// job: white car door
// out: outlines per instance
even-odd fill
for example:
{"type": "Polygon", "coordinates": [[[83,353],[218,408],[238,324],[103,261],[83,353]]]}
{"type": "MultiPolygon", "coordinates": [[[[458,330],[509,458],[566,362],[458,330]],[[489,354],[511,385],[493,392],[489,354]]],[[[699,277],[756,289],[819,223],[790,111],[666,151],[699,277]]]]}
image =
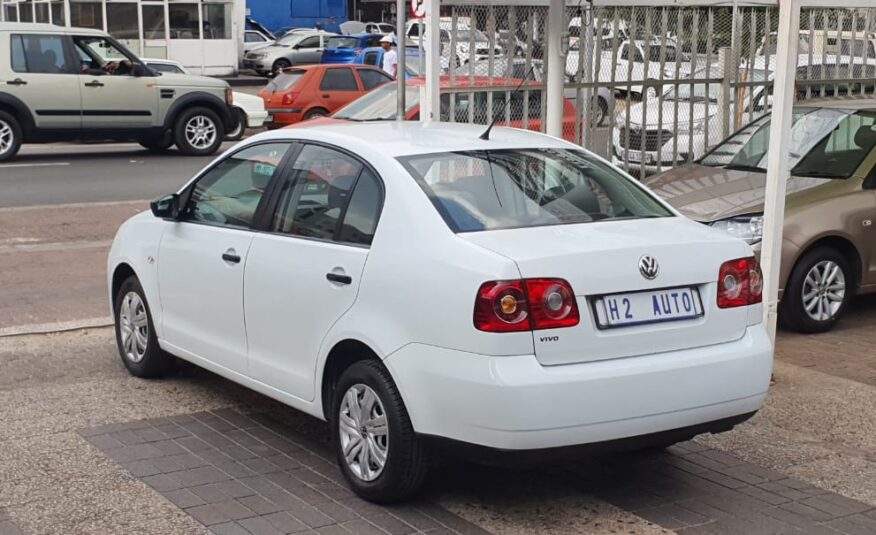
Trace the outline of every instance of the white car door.
{"type": "Polygon", "coordinates": [[[249,146],[229,156],[210,169],[195,182],[180,217],[163,233],[158,256],[158,273],[164,343],[228,369],[241,373],[246,373],[247,340],[243,314],[243,288],[245,263],[254,234],[252,228],[265,190],[290,144],[274,142],[249,146]]]}
{"type": "Polygon", "coordinates": [[[249,250],[244,283],[244,297],[251,377],[283,392],[307,401],[314,399],[315,371],[321,344],[332,326],[354,303],[382,202],[382,187],[378,178],[370,168],[343,151],[318,145],[303,145],[300,153],[278,185],[270,232],[257,234],[249,250]]]}

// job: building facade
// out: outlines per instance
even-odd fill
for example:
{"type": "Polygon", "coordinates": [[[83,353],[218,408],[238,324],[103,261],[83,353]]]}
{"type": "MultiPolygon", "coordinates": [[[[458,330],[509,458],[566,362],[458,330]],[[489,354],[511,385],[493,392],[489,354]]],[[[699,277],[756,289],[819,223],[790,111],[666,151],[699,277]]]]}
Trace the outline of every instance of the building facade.
{"type": "Polygon", "coordinates": [[[0,0],[0,20],[11,22],[26,22],[49,23],[70,27],[83,27],[103,30],[122,42],[141,57],[178,60],[194,73],[217,76],[233,75],[237,73],[240,44],[243,38],[245,10],[245,0],[0,0]]]}

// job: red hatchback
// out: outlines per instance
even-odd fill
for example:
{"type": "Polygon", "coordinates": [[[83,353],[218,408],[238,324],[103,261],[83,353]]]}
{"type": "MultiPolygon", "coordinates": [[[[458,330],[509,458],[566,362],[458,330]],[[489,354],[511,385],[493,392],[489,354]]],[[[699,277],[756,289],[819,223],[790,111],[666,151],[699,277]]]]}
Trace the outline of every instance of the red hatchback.
{"type": "Polygon", "coordinates": [[[259,92],[264,102],[266,110],[274,117],[267,127],[277,128],[313,118],[327,115],[357,99],[372,89],[393,80],[390,76],[380,69],[367,65],[343,65],[321,64],[289,68],[280,73],[259,92]]]}

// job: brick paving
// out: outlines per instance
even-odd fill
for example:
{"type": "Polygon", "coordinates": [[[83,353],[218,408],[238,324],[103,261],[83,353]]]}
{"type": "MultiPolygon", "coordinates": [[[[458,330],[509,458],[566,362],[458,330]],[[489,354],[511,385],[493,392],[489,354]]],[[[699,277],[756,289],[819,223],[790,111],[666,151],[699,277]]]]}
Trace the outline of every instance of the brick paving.
{"type": "Polygon", "coordinates": [[[876,507],[819,488],[776,471],[745,462],[728,453],[708,448],[695,442],[685,442],[658,453],[649,455],[640,453],[602,458],[585,464],[578,469],[574,484],[577,488],[661,526],[685,535],[713,533],[754,535],[814,533],[855,535],[876,533],[876,507]]]}
{"type": "Polygon", "coordinates": [[[873,344],[874,336],[873,326],[876,325],[876,295],[860,296],[851,302],[849,309],[833,331],[816,335],[804,335],[787,331],[780,331],[776,351],[776,357],[793,364],[870,385],[876,387],[876,348],[873,344]]]}
{"type": "Polygon", "coordinates": [[[22,535],[22,532],[15,526],[3,507],[0,507],[0,535],[22,535]]]}
{"type": "Polygon", "coordinates": [[[359,499],[347,489],[326,442],[297,434],[272,418],[261,414],[246,415],[227,409],[81,429],[80,434],[89,442],[217,535],[310,533],[331,534],[359,533],[366,534],[458,533],[475,535],[487,532],[436,505],[424,502],[390,507],[379,507],[359,499]]]}

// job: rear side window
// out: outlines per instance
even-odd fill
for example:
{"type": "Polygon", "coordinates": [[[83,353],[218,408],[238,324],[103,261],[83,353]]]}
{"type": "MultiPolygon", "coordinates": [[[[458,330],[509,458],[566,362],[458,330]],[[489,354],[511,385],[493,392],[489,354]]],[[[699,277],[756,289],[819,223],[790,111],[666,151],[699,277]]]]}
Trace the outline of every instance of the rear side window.
{"type": "Polygon", "coordinates": [[[566,149],[519,149],[428,154],[407,157],[399,159],[426,193],[453,232],[464,232],[583,223],[607,220],[631,219],[672,216],[671,212],[630,179],[583,151],[566,149]]]}
{"type": "Polygon", "coordinates": [[[339,235],[338,241],[363,245],[371,245],[378,219],[381,205],[381,191],[378,179],[369,169],[364,169],[357,182],[344,216],[339,235]]]}
{"type": "Polygon", "coordinates": [[[350,68],[332,68],[325,71],[320,87],[324,91],[357,91],[359,89],[354,76],[350,68]]]}
{"type": "Polygon", "coordinates": [[[383,72],[373,69],[359,69],[358,72],[361,79],[364,90],[369,91],[375,87],[376,87],[391,81],[393,79],[383,72]]]}
{"type": "Polygon", "coordinates": [[[265,86],[265,90],[271,92],[281,92],[293,88],[305,75],[307,71],[301,70],[288,70],[279,74],[265,86]]]}
{"type": "Polygon", "coordinates": [[[67,48],[64,37],[52,35],[11,35],[12,69],[16,72],[57,74],[71,74],[76,72],[67,60],[67,48]]]}
{"type": "Polygon", "coordinates": [[[379,53],[375,51],[371,51],[366,53],[363,59],[363,63],[367,65],[377,65],[378,61],[379,53]]]}

